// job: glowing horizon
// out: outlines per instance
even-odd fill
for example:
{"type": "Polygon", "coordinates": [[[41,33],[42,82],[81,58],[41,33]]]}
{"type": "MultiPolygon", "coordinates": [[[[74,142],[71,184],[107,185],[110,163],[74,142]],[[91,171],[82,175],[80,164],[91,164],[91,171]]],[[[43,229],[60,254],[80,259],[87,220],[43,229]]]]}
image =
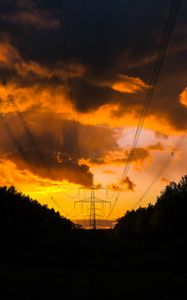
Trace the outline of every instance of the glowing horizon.
{"type": "MultiPolygon", "coordinates": [[[[155,201],[157,196],[170,181],[177,181],[186,173],[187,153],[185,137],[175,150],[174,146],[187,129],[187,87],[185,63],[186,37],[185,27],[187,20],[183,13],[186,9],[180,9],[166,55],[162,70],[143,124],[142,131],[132,157],[129,172],[123,179],[122,176],[128,157],[144,103],[146,94],[152,87],[150,83],[153,70],[169,9],[169,3],[154,3],[151,12],[146,0],[143,6],[136,2],[126,3],[108,1],[107,7],[98,1],[87,3],[85,7],[87,27],[82,29],[82,17],[80,1],[65,1],[65,29],[67,40],[63,40],[59,8],[49,1],[16,0],[14,4],[3,0],[0,4],[0,33],[1,37],[0,48],[0,95],[1,113],[0,136],[0,185],[14,185],[17,189],[42,203],[59,210],[62,215],[69,217],[73,220],[81,218],[81,209],[74,209],[74,200],[85,197],[78,192],[81,187],[88,187],[93,184],[107,187],[109,191],[107,198],[113,203],[120,189],[119,200],[112,216],[105,208],[103,218],[115,219],[123,215],[126,210],[132,209],[167,160],[171,160],[163,171],[155,184],[140,204],[144,206],[155,201]],[[112,22],[110,15],[115,15],[112,22]]],[[[100,197],[106,197],[102,192],[98,192],[100,197]]],[[[88,206],[82,214],[87,215],[88,206]]]]}

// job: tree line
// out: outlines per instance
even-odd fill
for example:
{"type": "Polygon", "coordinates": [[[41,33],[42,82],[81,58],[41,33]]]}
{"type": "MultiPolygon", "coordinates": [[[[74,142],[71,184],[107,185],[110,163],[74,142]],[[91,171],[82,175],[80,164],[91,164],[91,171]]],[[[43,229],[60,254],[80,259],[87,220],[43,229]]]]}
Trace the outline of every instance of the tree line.
{"type": "Polygon", "coordinates": [[[127,211],[124,216],[118,219],[114,229],[121,237],[135,239],[139,238],[160,239],[170,238],[187,234],[187,174],[180,179],[179,183],[172,182],[165,187],[165,188],[157,198],[155,205],[150,204],[144,208],[141,207],[135,210],[127,211]]]}
{"type": "Polygon", "coordinates": [[[62,216],[52,208],[50,210],[46,205],[42,205],[37,201],[32,199],[28,196],[16,191],[16,190],[13,186],[9,187],[9,188],[5,186],[0,188],[0,235],[1,241],[7,241],[11,242],[11,244],[20,242],[23,243],[27,243],[31,244],[33,240],[35,241],[50,237],[57,234],[61,237],[76,228],[76,225],[71,221],[62,216]]]}

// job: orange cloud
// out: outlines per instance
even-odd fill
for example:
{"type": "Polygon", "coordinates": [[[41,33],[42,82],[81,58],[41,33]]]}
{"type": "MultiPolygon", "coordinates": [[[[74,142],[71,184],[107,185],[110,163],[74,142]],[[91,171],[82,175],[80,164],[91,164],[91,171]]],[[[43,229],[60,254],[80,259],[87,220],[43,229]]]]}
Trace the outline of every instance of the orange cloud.
{"type": "MultiPolygon", "coordinates": [[[[41,111],[44,110],[52,111],[60,113],[61,112],[66,113],[68,118],[72,118],[72,111],[71,104],[69,100],[69,93],[68,86],[64,84],[64,78],[67,78],[65,63],[58,63],[51,68],[32,61],[24,61],[23,59],[15,47],[7,43],[0,43],[0,67],[4,69],[2,79],[0,85],[0,92],[1,112],[5,113],[14,112],[17,110],[15,105],[11,105],[9,96],[13,95],[17,105],[22,112],[37,106],[41,111]],[[53,100],[53,105],[50,104],[53,100]]],[[[71,78],[84,76],[85,69],[82,65],[75,63],[70,63],[70,74],[71,78]]]]}
{"type": "MultiPolygon", "coordinates": [[[[22,187],[26,185],[31,184],[42,181],[42,178],[40,178],[36,175],[26,169],[21,170],[17,168],[16,164],[10,160],[8,159],[0,159],[0,174],[1,176],[0,185],[8,185],[6,186],[14,185],[20,189],[20,185],[22,187]]],[[[49,180],[48,184],[50,182],[49,180]]]]}
{"type": "MultiPolygon", "coordinates": [[[[114,165],[112,166],[124,165],[129,161],[128,157],[129,153],[129,150],[124,150],[126,151],[120,150],[112,150],[114,151],[109,151],[105,155],[105,153],[97,158],[87,159],[82,159],[81,162],[89,166],[90,167],[102,165],[114,165]]],[[[130,158],[130,161],[133,165],[136,170],[141,170],[144,165],[145,162],[151,160],[151,157],[149,152],[148,149],[144,148],[135,148],[130,158]]]]}
{"type": "Polygon", "coordinates": [[[122,191],[120,192],[127,191],[134,191],[134,189],[136,185],[132,182],[128,176],[127,176],[122,180],[121,180],[119,184],[111,183],[113,184],[108,185],[108,188],[112,190],[113,191],[122,191]]]}
{"type": "MultiPolygon", "coordinates": [[[[69,91],[67,85],[63,83],[67,80],[67,76],[65,63],[57,63],[52,67],[48,67],[33,61],[25,61],[21,56],[17,49],[8,43],[0,43],[0,68],[3,68],[0,87],[1,111],[5,113],[12,112],[15,110],[14,106],[11,106],[8,100],[7,101],[9,95],[13,95],[21,111],[24,111],[36,106],[46,110],[46,109],[50,110],[54,107],[54,111],[71,113],[71,105],[69,99],[69,91]],[[57,104],[52,106],[51,103],[51,99],[53,99],[53,104],[57,104]]],[[[70,63],[70,74],[71,78],[84,76],[85,69],[82,65],[75,63],[70,63]]]]}
{"type": "Polygon", "coordinates": [[[107,174],[112,175],[116,173],[112,170],[106,170],[102,172],[104,173],[102,174],[107,174]]]}
{"type": "Polygon", "coordinates": [[[149,88],[149,86],[139,78],[137,77],[130,77],[126,75],[119,75],[118,79],[119,80],[115,82],[112,87],[114,89],[112,90],[118,91],[124,93],[135,93],[144,91],[144,90],[149,88]]]}
{"type": "Polygon", "coordinates": [[[148,146],[148,149],[153,150],[163,151],[164,149],[163,145],[159,142],[153,145],[148,146]]]}
{"type": "Polygon", "coordinates": [[[56,19],[51,16],[47,11],[36,9],[32,6],[28,7],[28,5],[18,5],[22,8],[24,8],[24,10],[12,13],[13,14],[9,13],[9,15],[0,15],[0,20],[8,22],[12,24],[17,24],[21,23],[23,25],[28,25],[33,26],[39,29],[47,29],[45,28],[55,29],[59,28],[61,26],[60,21],[60,19],[56,19]]]}
{"type": "Polygon", "coordinates": [[[31,151],[25,150],[24,152],[24,156],[16,152],[7,154],[6,157],[15,163],[18,169],[22,170],[27,170],[35,175],[42,178],[49,179],[55,181],[61,182],[65,180],[69,182],[86,186],[89,186],[93,184],[93,175],[90,171],[87,165],[81,164],[76,161],[71,160],[67,159],[60,163],[57,160],[55,156],[50,153],[46,152],[42,152],[42,161],[39,157],[35,151],[31,151]],[[23,159],[26,157],[27,159],[23,159]]]}
{"type": "MultiPolygon", "coordinates": [[[[1,67],[5,65],[15,64],[19,62],[20,60],[20,56],[17,50],[11,45],[7,43],[0,43],[0,61],[1,67]]],[[[12,65],[11,66],[12,68],[12,65]]]]}
{"type": "Polygon", "coordinates": [[[3,159],[0,159],[0,186],[4,186],[5,185],[9,186],[13,185],[17,187],[19,190],[23,189],[24,191],[30,187],[34,186],[36,190],[40,189],[40,191],[45,193],[46,189],[55,191],[55,190],[60,192],[64,189],[70,190],[72,188],[79,187],[81,186],[78,182],[78,184],[74,183],[70,183],[66,180],[54,180],[49,178],[45,178],[37,174],[33,174],[25,164],[22,168],[18,167],[15,162],[12,161],[6,158],[3,159]]]}
{"type": "Polygon", "coordinates": [[[187,88],[185,88],[182,92],[179,97],[179,102],[186,107],[187,107],[187,88]]]}
{"type": "Polygon", "coordinates": [[[134,191],[134,189],[136,185],[132,182],[128,176],[126,176],[121,182],[121,183],[124,187],[125,189],[129,190],[134,191]]]}
{"type": "MultiPolygon", "coordinates": [[[[140,166],[145,160],[150,159],[150,154],[148,150],[143,148],[137,148],[135,149],[134,149],[131,156],[130,157],[130,161],[135,164],[136,167],[140,166]]],[[[125,152],[123,151],[118,151],[111,153],[110,154],[106,156],[106,161],[107,163],[124,164],[128,162],[129,150],[125,150],[125,152]]]]}
{"type": "MultiPolygon", "coordinates": [[[[56,64],[51,68],[45,66],[33,61],[25,61],[21,56],[17,49],[10,44],[6,43],[0,43],[0,63],[1,67],[6,67],[16,71],[19,76],[25,77],[32,74],[36,76],[38,76],[44,79],[51,79],[55,76],[62,78],[67,77],[66,67],[65,63],[60,62],[56,64]]],[[[80,77],[84,75],[85,73],[85,68],[83,65],[76,63],[71,63],[69,67],[70,76],[73,78],[76,77],[80,77]]],[[[25,81],[25,85],[27,84],[25,81]]],[[[36,80],[38,79],[37,77],[36,80]]]]}
{"type": "MultiPolygon", "coordinates": [[[[31,61],[25,61],[21,56],[18,50],[9,43],[0,43],[0,65],[3,69],[2,81],[0,85],[0,97],[1,111],[4,113],[15,112],[17,109],[9,101],[9,95],[13,95],[19,110],[23,112],[30,110],[38,110],[39,113],[46,112],[53,112],[57,114],[62,115],[68,119],[72,119],[72,107],[70,99],[69,90],[66,80],[67,76],[65,69],[65,65],[61,62],[50,67],[31,61]]],[[[77,113],[76,116],[84,124],[109,124],[110,127],[115,127],[134,126],[137,122],[137,114],[133,111],[129,111],[127,106],[127,110],[119,116],[114,113],[120,110],[120,104],[110,104],[106,104],[98,108],[94,112],[88,113],[77,113]]],[[[156,116],[147,116],[143,127],[169,134],[177,131],[170,126],[166,119],[162,119],[162,123],[156,116]]],[[[121,79],[126,85],[126,91],[129,93],[134,93],[147,88],[147,85],[139,78],[122,75],[121,79]]],[[[84,67],[80,64],[70,62],[70,74],[71,78],[76,78],[84,76],[86,71],[84,67]]],[[[106,86],[111,87],[114,83],[108,82],[106,83],[102,82],[97,82],[96,85],[106,86]]]]}
{"type": "Polygon", "coordinates": [[[157,138],[166,139],[168,138],[168,135],[163,133],[156,130],[155,133],[155,135],[157,138]]]}
{"type": "Polygon", "coordinates": [[[109,185],[108,184],[108,188],[113,191],[122,191],[119,185],[113,183],[109,185]]]}
{"type": "Polygon", "coordinates": [[[0,159],[0,186],[15,186],[17,190],[25,194],[29,194],[32,198],[37,199],[40,203],[49,205],[49,206],[54,208],[60,211],[62,215],[66,214],[69,218],[70,216],[64,211],[72,209],[72,204],[69,199],[73,193],[78,192],[80,185],[73,184],[66,181],[67,180],[61,181],[54,181],[48,178],[43,178],[36,175],[26,169],[21,170],[17,167],[15,163],[7,159],[0,159]],[[60,205],[63,203],[63,206],[60,205]]]}

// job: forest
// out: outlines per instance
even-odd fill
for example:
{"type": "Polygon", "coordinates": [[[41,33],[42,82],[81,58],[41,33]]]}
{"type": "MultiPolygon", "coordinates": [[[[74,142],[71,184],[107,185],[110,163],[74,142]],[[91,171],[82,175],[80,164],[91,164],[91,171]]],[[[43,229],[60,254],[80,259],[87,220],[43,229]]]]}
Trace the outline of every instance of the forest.
{"type": "Polygon", "coordinates": [[[187,206],[187,175],[182,177],[179,183],[172,182],[166,186],[154,204],[150,204],[146,207],[126,212],[123,217],[118,219],[114,228],[106,230],[85,230],[71,221],[63,217],[59,213],[16,191],[14,187],[0,187],[1,235],[0,264],[1,264],[0,277],[2,284],[0,291],[1,299],[13,299],[17,297],[21,299],[31,299],[38,297],[42,299],[62,299],[75,299],[76,297],[96,299],[111,299],[115,298],[120,299],[125,295],[125,299],[150,299],[150,294],[152,299],[186,299],[187,259],[187,226],[186,222],[187,206]]]}
{"type": "Polygon", "coordinates": [[[118,219],[115,228],[116,231],[118,231],[120,236],[131,238],[165,239],[171,239],[187,234],[187,224],[186,220],[187,216],[187,175],[182,177],[179,183],[172,182],[168,185],[165,188],[157,198],[155,205],[150,204],[144,208],[141,207],[136,210],[127,211],[123,217],[118,219]]]}

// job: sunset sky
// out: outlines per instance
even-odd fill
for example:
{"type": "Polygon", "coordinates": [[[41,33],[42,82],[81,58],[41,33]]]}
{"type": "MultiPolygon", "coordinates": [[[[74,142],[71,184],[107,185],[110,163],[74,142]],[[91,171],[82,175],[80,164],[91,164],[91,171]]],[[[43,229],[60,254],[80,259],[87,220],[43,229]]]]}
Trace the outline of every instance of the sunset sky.
{"type": "Polygon", "coordinates": [[[151,88],[150,82],[154,64],[157,56],[172,0],[64,0],[61,7],[59,0],[0,0],[0,105],[1,109],[0,138],[0,185],[14,185],[18,190],[59,211],[64,215],[74,219],[86,218],[88,207],[81,216],[81,206],[74,207],[74,201],[89,196],[89,191],[78,188],[96,185],[108,188],[108,194],[103,190],[96,193],[99,198],[108,199],[113,203],[118,191],[122,191],[113,214],[108,217],[109,209],[105,208],[103,218],[116,218],[124,214],[127,209],[131,209],[152,181],[162,166],[171,156],[171,152],[175,152],[168,164],[153,187],[141,203],[142,206],[155,201],[156,197],[170,181],[178,181],[182,175],[187,174],[187,138],[183,139],[177,150],[172,149],[187,127],[187,2],[183,0],[179,9],[160,75],[143,125],[143,129],[133,156],[128,175],[122,184],[121,179],[141,113],[146,93],[151,88]]]}

